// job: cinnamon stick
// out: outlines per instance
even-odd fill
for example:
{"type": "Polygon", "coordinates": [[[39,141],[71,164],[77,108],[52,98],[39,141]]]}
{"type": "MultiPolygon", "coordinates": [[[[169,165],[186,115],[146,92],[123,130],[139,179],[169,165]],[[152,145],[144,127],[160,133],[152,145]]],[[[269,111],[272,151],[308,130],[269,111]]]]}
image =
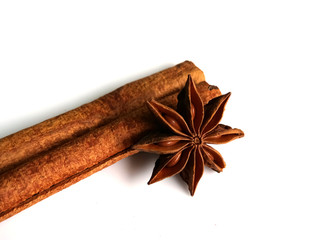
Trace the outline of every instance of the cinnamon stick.
{"type": "MultiPolygon", "coordinates": [[[[45,198],[86,177],[114,163],[122,158],[138,152],[130,148],[133,144],[149,131],[157,128],[154,117],[144,104],[144,106],[130,113],[91,131],[66,143],[32,158],[23,164],[16,167],[5,172],[0,175],[0,221],[9,217],[45,198]]],[[[219,89],[210,87],[205,81],[197,85],[199,92],[205,103],[214,97],[220,95],[219,89]]],[[[177,92],[158,101],[170,106],[175,107],[177,103],[177,92]]]]}
{"type": "Polygon", "coordinates": [[[183,86],[189,73],[198,84],[205,80],[203,72],[190,61],[186,61],[175,66],[123,86],[108,94],[80,107],[30,127],[8,136],[0,139],[0,173],[1,173],[22,163],[40,153],[51,149],[91,130],[109,122],[118,117],[140,107],[144,102],[153,98],[157,99],[174,93],[180,90],[183,86]]]}

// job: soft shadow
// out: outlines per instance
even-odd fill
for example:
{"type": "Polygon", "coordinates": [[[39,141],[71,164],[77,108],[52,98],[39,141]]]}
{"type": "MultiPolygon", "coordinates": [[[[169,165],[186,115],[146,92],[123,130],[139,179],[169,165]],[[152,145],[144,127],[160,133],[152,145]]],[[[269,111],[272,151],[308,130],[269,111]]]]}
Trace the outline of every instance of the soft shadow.
{"type": "Polygon", "coordinates": [[[146,173],[151,176],[152,170],[156,161],[158,157],[159,156],[155,154],[145,153],[142,152],[129,157],[128,157],[126,162],[127,164],[127,174],[126,174],[129,181],[134,181],[138,179],[146,177],[146,173]]]}
{"type": "MultiPolygon", "coordinates": [[[[107,79],[105,86],[101,87],[102,86],[97,87],[94,91],[84,94],[79,95],[75,95],[72,99],[67,102],[62,103],[58,104],[54,107],[49,107],[51,108],[46,110],[40,109],[42,110],[31,116],[23,116],[23,119],[11,120],[6,124],[0,126],[0,138],[4,137],[8,135],[16,132],[39,123],[48,119],[64,113],[68,111],[76,108],[82,105],[92,101],[118,88],[127,83],[137,80],[155,73],[175,65],[173,64],[166,63],[147,70],[141,71],[139,73],[133,74],[129,78],[125,78],[113,79],[110,82],[110,79],[107,79]]],[[[45,85],[44,88],[48,88],[45,85]]],[[[41,88],[38,89],[41,91],[41,88]]]]}

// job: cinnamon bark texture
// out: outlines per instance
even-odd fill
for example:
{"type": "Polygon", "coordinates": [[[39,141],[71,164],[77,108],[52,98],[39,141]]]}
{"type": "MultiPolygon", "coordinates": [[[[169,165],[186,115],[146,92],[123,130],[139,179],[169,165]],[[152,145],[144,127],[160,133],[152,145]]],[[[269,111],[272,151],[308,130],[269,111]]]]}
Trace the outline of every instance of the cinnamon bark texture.
{"type": "MultiPolygon", "coordinates": [[[[0,221],[5,219],[72,184],[114,163],[122,158],[138,152],[130,147],[149,131],[158,129],[158,127],[146,105],[142,107],[116,119],[83,135],[53,149],[31,158],[23,164],[8,170],[0,175],[0,221]]],[[[198,84],[198,89],[203,102],[207,103],[211,99],[221,94],[219,90],[215,87],[211,87],[205,82],[198,84]]],[[[163,104],[173,107],[177,105],[177,93],[157,100],[163,104]]]]}
{"type": "Polygon", "coordinates": [[[0,139],[0,173],[6,172],[5,171],[27,161],[36,155],[49,150],[89,131],[110,122],[118,117],[142,106],[147,100],[160,98],[172,94],[181,90],[186,81],[188,74],[191,74],[197,84],[205,80],[203,72],[190,61],[186,61],[175,66],[123,86],[108,94],[94,101],[75,109],[8,136],[4,138],[0,139]]]}

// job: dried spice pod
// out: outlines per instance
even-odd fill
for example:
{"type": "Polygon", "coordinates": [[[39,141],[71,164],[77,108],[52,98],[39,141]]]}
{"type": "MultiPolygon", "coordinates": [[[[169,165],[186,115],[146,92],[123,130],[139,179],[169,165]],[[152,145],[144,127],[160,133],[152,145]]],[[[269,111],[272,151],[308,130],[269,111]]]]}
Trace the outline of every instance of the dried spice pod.
{"type": "Polygon", "coordinates": [[[188,185],[191,195],[194,195],[198,183],[204,171],[204,165],[208,166],[217,172],[221,172],[225,166],[225,162],[219,152],[206,144],[223,144],[244,136],[244,133],[239,129],[235,129],[219,123],[222,117],[225,106],[230,96],[230,93],[224,95],[218,96],[210,101],[207,105],[203,102],[196,86],[189,74],[186,85],[178,96],[178,102],[177,111],[154,100],[149,102],[149,107],[161,124],[165,127],[162,132],[156,132],[149,135],[140,140],[133,148],[139,150],[161,154],[157,161],[151,178],[149,184],[154,183],[168,177],[179,174],[188,185]]]}
{"type": "Polygon", "coordinates": [[[197,83],[199,83],[205,80],[204,73],[189,60],[172,67],[164,70],[144,78],[125,85],[106,95],[101,97],[94,101],[75,109],[8,136],[0,139],[0,173],[16,166],[17,165],[42,152],[64,143],[93,129],[109,122],[118,117],[142,106],[147,100],[160,98],[174,93],[180,91],[185,83],[188,74],[192,74],[197,83]]]}
{"type": "MultiPolygon", "coordinates": [[[[5,219],[47,197],[103,168],[112,164],[124,157],[134,154],[138,151],[130,147],[149,131],[159,129],[152,114],[145,104],[144,106],[126,115],[120,117],[113,121],[108,123],[51,150],[38,155],[30,159],[25,163],[0,174],[0,221],[5,219]]],[[[205,81],[197,85],[203,102],[207,102],[212,98],[220,95],[219,89],[210,87],[205,81]]],[[[177,103],[177,93],[163,98],[158,102],[174,107],[177,103]]]]}

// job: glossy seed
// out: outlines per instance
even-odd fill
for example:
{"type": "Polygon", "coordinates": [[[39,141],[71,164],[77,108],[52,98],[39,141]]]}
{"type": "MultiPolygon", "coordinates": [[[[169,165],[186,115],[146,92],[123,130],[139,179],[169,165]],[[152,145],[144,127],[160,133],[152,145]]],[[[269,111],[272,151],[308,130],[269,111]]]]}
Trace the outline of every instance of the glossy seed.
{"type": "Polygon", "coordinates": [[[162,142],[157,143],[157,145],[167,147],[174,145],[178,142],[180,141],[164,141],[162,142]]]}
{"type": "Polygon", "coordinates": [[[192,119],[196,118],[195,117],[195,108],[193,104],[191,103],[190,107],[190,111],[192,119]]]}
{"type": "Polygon", "coordinates": [[[182,130],[182,129],[178,122],[172,117],[168,115],[164,115],[164,117],[169,124],[176,129],[180,131],[182,130]]]}
{"type": "Polygon", "coordinates": [[[180,159],[181,153],[181,152],[177,154],[167,163],[166,167],[172,167],[176,165],[180,159]]]}
{"type": "Polygon", "coordinates": [[[214,161],[214,156],[210,153],[208,151],[204,150],[204,153],[205,151],[207,158],[208,156],[209,161],[215,162],[214,161]]]}

